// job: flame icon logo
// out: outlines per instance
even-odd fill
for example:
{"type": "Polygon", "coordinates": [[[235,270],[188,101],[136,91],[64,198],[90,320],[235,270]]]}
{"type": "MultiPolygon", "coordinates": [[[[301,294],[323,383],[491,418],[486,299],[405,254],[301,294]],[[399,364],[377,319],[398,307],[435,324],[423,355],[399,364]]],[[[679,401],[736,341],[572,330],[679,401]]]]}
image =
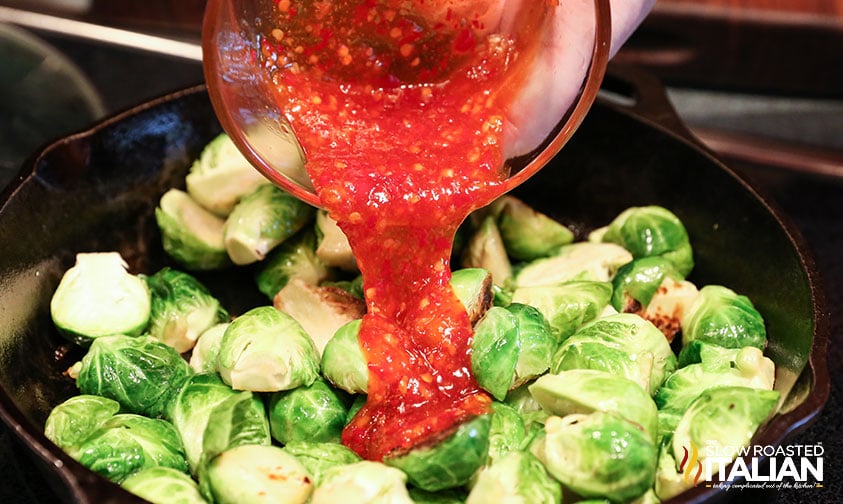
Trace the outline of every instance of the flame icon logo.
{"type": "Polygon", "coordinates": [[[690,454],[687,447],[683,447],[684,454],[679,466],[679,471],[683,474],[683,478],[686,483],[691,483],[692,481],[694,486],[697,485],[702,475],[703,468],[698,455],[698,449],[695,443],[691,442],[691,447],[690,454]]]}

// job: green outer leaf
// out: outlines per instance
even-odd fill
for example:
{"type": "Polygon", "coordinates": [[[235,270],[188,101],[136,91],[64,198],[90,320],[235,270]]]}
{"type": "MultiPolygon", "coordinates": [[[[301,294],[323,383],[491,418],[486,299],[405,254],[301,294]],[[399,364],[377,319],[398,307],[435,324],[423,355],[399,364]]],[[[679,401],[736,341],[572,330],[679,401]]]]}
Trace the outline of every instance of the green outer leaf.
{"type": "Polygon", "coordinates": [[[532,260],[550,255],[561,246],[571,243],[574,239],[574,233],[557,221],[534,209],[523,202],[508,195],[501,198],[501,206],[497,220],[498,227],[507,252],[511,257],[521,260],[532,260]]]}
{"type": "Polygon", "coordinates": [[[520,349],[517,322],[513,314],[504,308],[492,307],[486,313],[474,326],[474,335],[471,345],[471,362],[473,374],[478,384],[498,400],[503,400],[513,382],[520,349]]]}
{"type": "Polygon", "coordinates": [[[504,403],[498,402],[493,402],[492,406],[491,421],[489,435],[489,441],[488,458],[490,463],[494,463],[497,460],[503,457],[508,453],[519,448],[526,438],[526,429],[523,419],[516,409],[504,403]]]}
{"type": "Polygon", "coordinates": [[[305,228],[272,250],[266,258],[261,262],[255,278],[258,289],[271,300],[293,278],[301,278],[309,284],[317,285],[328,276],[328,267],[315,255],[316,245],[316,237],[313,228],[305,228]]]}
{"type": "Polygon", "coordinates": [[[328,342],[323,351],[321,360],[322,375],[336,387],[353,394],[367,394],[369,375],[367,362],[360,347],[358,335],[362,320],[358,319],[345,324],[340,328],[328,342]]]}
{"type": "Polygon", "coordinates": [[[208,417],[207,425],[203,437],[202,461],[209,461],[221,453],[236,447],[244,445],[271,445],[269,426],[264,406],[260,397],[248,391],[243,391],[225,399],[214,407],[208,417]]]}
{"type": "Polygon", "coordinates": [[[625,297],[627,295],[640,303],[644,307],[648,306],[652,298],[666,276],[679,280],[684,279],[676,270],[672,262],[664,257],[655,256],[637,259],[621,267],[613,279],[613,292],[611,304],[619,312],[624,311],[625,297]]]}
{"type": "Polygon", "coordinates": [[[305,441],[297,441],[286,444],[283,449],[296,457],[307,470],[315,486],[319,486],[326,471],[333,467],[355,463],[362,460],[355,452],[343,445],[338,443],[313,442],[305,441]]]}
{"type": "Polygon", "coordinates": [[[72,397],[53,408],[46,421],[44,430],[45,436],[61,448],[67,451],[72,447],[80,444],[108,420],[119,412],[120,404],[112,399],[94,395],[81,395],[72,397]]]}
{"type": "Polygon", "coordinates": [[[558,344],[572,334],[583,324],[596,318],[609,303],[612,293],[611,283],[605,282],[575,281],[558,285],[517,288],[513,294],[511,302],[531,305],[540,311],[552,328],[558,344]]]}
{"type": "Polygon", "coordinates": [[[204,209],[184,192],[176,189],[172,189],[162,196],[160,206],[155,209],[155,217],[161,235],[162,247],[167,254],[180,264],[190,270],[217,270],[231,265],[231,261],[224,246],[223,237],[223,220],[204,209]]]}
{"type": "Polygon", "coordinates": [[[746,296],[737,294],[729,288],[717,285],[706,285],[699,290],[699,295],[682,320],[683,347],[696,340],[728,348],[755,347],[763,350],[766,345],[766,330],[763,318],[746,296]]]}
{"type": "Polygon", "coordinates": [[[104,396],[116,400],[126,411],[153,417],[163,414],[165,408],[171,397],[192,373],[190,367],[177,351],[171,347],[148,337],[133,337],[120,335],[97,338],[81,361],[81,367],[76,382],[81,393],[104,396]]]}
{"type": "Polygon", "coordinates": [[[180,439],[174,427],[169,422],[133,414],[119,414],[113,416],[79,446],[73,448],[69,454],[83,465],[112,481],[119,483],[131,474],[143,468],[155,466],[167,466],[186,473],[188,467],[180,439]]]}
{"type": "Polygon", "coordinates": [[[518,333],[518,338],[520,349],[516,365],[514,381],[510,388],[511,389],[541,375],[549,369],[552,356],[557,347],[556,340],[548,322],[537,308],[519,303],[512,303],[505,308],[515,316],[518,333]]]}
{"type": "Polygon", "coordinates": [[[435,445],[416,448],[403,455],[385,458],[384,464],[400,469],[406,474],[410,483],[424,490],[435,491],[456,487],[466,484],[474,473],[484,462],[487,456],[489,445],[489,434],[491,422],[490,415],[482,415],[460,425],[454,433],[435,445]]]}
{"type": "Polygon", "coordinates": [[[201,494],[197,483],[189,475],[169,467],[158,466],[143,469],[133,474],[123,481],[121,485],[124,489],[146,500],[156,504],[203,504],[208,503],[201,494]]]}

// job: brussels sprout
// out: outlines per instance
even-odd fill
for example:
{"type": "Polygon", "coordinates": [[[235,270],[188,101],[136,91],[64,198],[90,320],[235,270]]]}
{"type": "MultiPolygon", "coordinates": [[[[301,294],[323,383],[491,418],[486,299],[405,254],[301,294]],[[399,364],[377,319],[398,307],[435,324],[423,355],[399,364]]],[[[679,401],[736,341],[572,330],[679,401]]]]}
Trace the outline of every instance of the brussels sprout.
{"type": "Polygon", "coordinates": [[[175,395],[168,405],[165,416],[175,427],[183,443],[187,460],[191,469],[195,474],[202,454],[204,434],[207,427],[209,418],[214,408],[227,399],[238,394],[222,381],[216,373],[194,375],[189,378],[175,395]]]}
{"type": "Polygon", "coordinates": [[[473,324],[482,317],[485,312],[492,306],[492,276],[487,270],[480,268],[463,268],[453,272],[450,280],[450,284],[453,289],[455,294],[466,309],[469,317],[469,321],[473,324]]]}
{"type": "Polygon", "coordinates": [[[612,281],[613,285],[612,306],[619,312],[637,312],[634,306],[637,302],[642,308],[648,305],[665,278],[670,278],[680,280],[684,279],[676,270],[672,262],[660,256],[651,256],[632,261],[620,267],[612,281]]]}
{"type": "Polygon", "coordinates": [[[181,354],[193,348],[200,334],[215,324],[227,321],[229,317],[227,312],[220,303],[200,281],[191,275],[171,268],[165,267],[153,275],[145,278],[151,294],[151,312],[147,332],[154,338],[176,349],[181,354]]]}
{"type": "Polygon", "coordinates": [[[512,296],[512,302],[533,306],[540,311],[552,328],[556,341],[560,342],[572,334],[583,324],[596,318],[608,304],[612,293],[611,283],[606,282],[576,281],[563,284],[550,286],[520,287],[515,290],[512,296]]]}
{"type": "Polygon", "coordinates": [[[698,295],[697,287],[689,281],[676,281],[670,278],[665,278],[646,307],[636,312],[641,317],[653,323],[664,334],[668,341],[672,342],[681,329],[681,322],[696,299],[698,295]]]}
{"type": "Polygon", "coordinates": [[[562,489],[560,483],[550,476],[540,460],[530,453],[514,451],[509,453],[502,458],[480,472],[476,482],[468,496],[465,504],[484,504],[494,502],[513,502],[554,504],[562,502],[562,489]]]}
{"type": "Polygon", "coordinates": [[[621,375],[643,386],[652,396],[668,375],[676,369],[676,357],[663,335],[653,324],[636,315],[624,313],[601,318],[584,325],[572,336],[565,341],[553,357],[551,369],[553,373],[571,369],[595,369],[621,375]]]}
{"type": "Polygon", "coordinates": [[[485,461],[489,448],[490,414],[478,416],[459,425],[456,430],[436,444],[417,447],[401,455],[389,456],[384,459],[384,464],[403,470],[412,485],[427,491],[436,491],[460,486],[466,484],[474,473],[485,461]]]}
{"type": "Polygon", "coordinates": [[[571,243],[574,239],[574,234],[562,224],[537,211],[513,196],[505,195],[494,204],[499,207],[497,218],[497,225],[507,253],[515,259],[529,261],[552,255],[560,247],[571,243]]]}
{"type": "Polygon", "coordinates": [[[543,373],[549,368],[551,355],[556,346],[556,342],[545,319],[537,309],[526,305],[515,303],[505,308],[493,307],[476,323],[471,356],[472,370],[478,384],[499,400],[504,400],[508,391],[543,373]]]}
{"type": "Polygon", "coordinates": [[[529,391],[540,405],[551,414],[562,417],[577,413],[586,414],[598,411],[614,413],[637,425],[649,435],[651,440],[655,441],[657,433],[657,406],[648,393],[636,383],[624,378],[602,371],[586,369],[575,369],[562,372],[556,375],[548,374],[539,378],[529,387],[529,391]]]}
{"type": "Polygon", "coordinates": [[[228,216],[239,199],[255,190],[258,186],[269,182],[240,152],[230,138],[224,133],[219,135],[206,145],[200,156],[191,166],[185,180],[187,192],[193,200],[209,211],[221,217],[228,216]]]}
{"type": "Polygon", "coordinates": [[[587,415],[574,414],[563,417],[550,417],[545,424],[546,433],[543,452],[545,466],[550,474],[571,490],[586,498],[601,497],[614,501],[627,501],[643,495],[654,483],[657,460],[657,448],[640,428],[620,417],[610,413],[595,412],[587,415]]]}
{"type": "Polygon", "coordinates": [[[226,330],[221,343],[218,361],[218,368],[223,381],[235,389],[268,392],[291,389],[303,385],[310,385],[319,375],[319,354],[313,342],[298,322],[288,315],[268,306],[251,309],[234,320],[226,330]]]}
{"type": "Polygon", "coordinates": [[[506,455],[506,454],[519,448],[524,441],[527,435],[523,419],[516,409],[504,403],[497,402],[493,402],[489,435],[488,462],[493,463],[506,455]]]}
{"type": "Polygon", "coordinates": [[[82,253],[76,255],[75,265],[65,272],[51,299],[50,307],[52,319],[63,336],[80,345],[89,345],[95,338],[117,334],[138,335],[146,328],[150,314],[150,293],[143,279],[128,272],[126,264],[118,252],[82,253]]]}
{"type": "Polygon", "coordinates": [[[154,504],[203,504],[208,503],[200,492],[198,484],[188,475],[173,468],[157,466],[143,469],[133,474],[124,480],[121,485],[124,489],[154,504]]]}
{"type": "MultiPolygon", "coordinates": [[[[654,399],[660,410],[681,414],[706,390],[717,387],[730,386],[737,386],[763,390],[772,390],[773,386],[775,367],[774,363],[754,347],[748,347],[734,353],[734,361],[700,363],[687,365],[672,373],[655,395],[654,399]]],[[[663,429],[671,427],[666,416],[663,429]]]]}
{"type": "Polygon", "coordinates": [[[316,380],[309,386],[303,386],[287,391],[275,392],[271,397],[269,405],[269,422],[272,437],[283,444],[305,441],[320,442],[341,442],[341,436],[347,413],[343,398],[323,380],[316,380]]]}
{"type": "Polygon", "coordinates": [[[481,221],[479,226],[471,236],[465,246],[462,256],[462,265],[466,268],[481,268],[487,270],[492,276],[492,282],[501,286],[512,277],[512,267],[493,216],[489,216],[481,221]]]}
{"type": "Polygon", "coordinates": [[[192,370],[197,373],[202,373],[217,372],[217,361],[223,335],[228,327],[229,322],[217,324],[207,329],[199,336],[189,358],[189,364],[192,370]]]}
{"type": "MultiPolygon", "coordinates": [[[[754,388],[725,386],[713,388],[705,391],[694,401],[683,415],[674,433],[672,443],[674,459],[681,460],[686,450],[696,447],[704,447],[721,457],[733,449],[732,458],[736,456],[739,449],[747,446],[759,426],[775,411],[780,395],[776,390],[758,390],[754,388]]],[[[719,461],[711,460],[712,472],[719,469],[719,461]]]]}
{"type": "Polygon", "coordinates": [[[350,280],[344,280],[324,281],[319,284],[322,286],[327,286],[339,288],[345,291],[351,295],[359,299],[364,299],[364,293],[362,275],[359,274],[350,280]]]}
{"type": "Polygon", "coordinates": [[[328,469],[323,475],[322,482],[313,493],[311,504],[413,504],[405,484],[407,477],[402,471],[378,462],[364,461],[338,466],[328,469]]]}
{"type": "Polygon", "coordinates": [[[337,287],[310,285],[300,278],[294,278],[276,294],[273,303],[275,308],[289,315],[299,323],[314,343],[320,356],[328,342],[340,327],[354,320],[362,318],[366,310],[364,301],[337,287]]]}
{"type": "Polygon", "coordinates": [[[118,335],[98,338],[94,342],[82,360],[76,382],[77,386],[82,394],[100,395],[118,401],[126,411],[153,417],[161,415],[170,398],[193,372],[179,353],[171,347],[151,338],[118,335]]]}
{"type": "Polygon", "coordinates": [[[362,321],[358,319],[341,326],[325,347],[322,354],[321,367],[324,377],[336,387],[352,394],[366,394],[368,390],[368,365],[359,343],[359,332],[362,321]]]}
{"type": "Polygon", "coordinates": [[[167,254],[183,266],[190,270],[211,270],[220,269],[230,265],[231,261],[226,250],[224,240],[224,220],[208,211],[198,204],[186,192],[176,189],[170,189],[161,198],[155,212],[155,216],[161,235],[163,248],[167,254]]]}
{"type": "Polygon", "coordinates": [[[604,282],[610,281],[619,267],[632,261],[632,255],[625,249],[618,245],[610,243],[599,243],[579,242],[561,247],[554,256],[537,260],[527,264],[519,271],[515,278],[515,283],[520,287],[529,287],[559,284],[576,280],[604,282]]]}
{"type": "Polygon", "coordinates": [[[174,427],[166,421],[133,414],[117,414],[107,420],[81,444],[69,448],[68,454],[85,466],[112,481],[119,483],[131,474],[141,469],[154,466],[163,466],[186,472],[188,468],[181,441],[174,427]]]}
{"type": "Polygon", "coordinates": [[[242,391],[234,395],[224,399],[211,409],[208,418],[202,441],[202,458],[200,462],[200,469],[203,462],[207,462],[219,454],[238,446],[249,445],[271,445],[271,438],[269,426],[263,402],[259,396],[249,391],[242,391]]]}
{"type": "Polygon", "coordinates": [[[204,474],[204,485],[216,504],[245,504],[275,502],[282,502],[288,504],[303,504],[307,502],[313,490],[313,485],[304,466],[293,456],[276,446],[253,445],[241,445],[223,452],[210,461],[204,474]]]}
{"type": "Polygon", "coordinates": [[[740,295],[728,288],[716,285],[707,285],[700,289],[699,294],[682,321],[683,346],[697,340],[730,348],[737,348],[752,346],[763,350],[766,345],[766,331],[763,318],[746,296],[740,295]]]}
{"type": "Polygon", "coordinates": [[[693,256],[686,229],[678,217],[665,208],[657,206],[630,207],[616,217],[602,234],[601,241],[619,244],[631,252],[634,258],[661,256],[671,261],[683,278],[689,274],[694,265],[693,256]]]}
{"type": "Polygon", "coordinates": [[[351,464],[361,460],[360,456],[350,449],[343,445],[338,443],[310,442],[298,441],[286,444],[283,449],[288,453],[295,456],[298,461],[306,468],[311,480],[316,487],[320,486],[324,473],[329,469],[336,466],[351,464]]]}
{"type": "Polygon", "coordinates": [[[299,278],[307,284],[316,285],[326,279],[329,272],[327,266],[315,255],[316,236],[312,229],[304,229],[272,250],[261,264],[256,274],[256,283],[259,290],[271,300],[293,278],[299,278]]]}
{"type": "Polygon", "coordinates": [[[52,409],[46,421],[44,432],[45,436],[59,447],[66,450],[80,444],[109,419],[119,412],[120,406],[118,402],[104,397],[92,395],[81,395],[70,398],[52,409]]]}
{"type": "Polygon", "coordinates": [[[260,186],[240,200],[227,218],[223,229],[225,248],[232,261],[238,265],[250,264],[264,259],[267,253],[284,241],[294,235],[312,220],[315,213],[315,209],[271,183],[260,186]]]}
{"type": "Polygon", "coordinates": [[[323,261],[326,265],[339,268],[346,271],[357,271],[357,264],[349,243],[344,233],[339,227],[336,221],[330,217],[326,211],[321,209],[317,212],[315,227],[317,241],[316,256],[323,261]]]}

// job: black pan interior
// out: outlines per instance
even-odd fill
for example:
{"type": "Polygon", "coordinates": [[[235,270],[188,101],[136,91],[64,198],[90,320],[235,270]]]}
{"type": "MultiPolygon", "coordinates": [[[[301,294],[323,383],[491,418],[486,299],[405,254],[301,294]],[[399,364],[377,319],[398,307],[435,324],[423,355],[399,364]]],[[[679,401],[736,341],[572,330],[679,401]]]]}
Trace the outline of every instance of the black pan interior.
{"type": "MultiPolygon", "coordinates": [[[[75,385],[62,374],[81,355],[68,347],[52,326],[48,307],[52,292],[77,252],[119,250],[135,272],[152,273],[170,262],[163,254],[153,214],[160,195],[170,187],[181,186],[189,164],[220,129],[204,89],[200,86],[124,113],[89,131],[53,144],[34,157],[20,180],[3,193],[0,221],[0,413],[27,446],[37,453],[58,485],[81,485],[67,499],[92,502],[127,501],[126,493],[81,469],[44,438],[40,431],[52,406],[76,393],[75,385]],[[55,468],[56,459],[65,467],[55,468]]],[[[771,356],[781,368],[799,376],[811,356],[819,313],[810,263],[786,226],[748,186],[699,148],[607,103],[598,102],[570,143],[552,163],[516,191],[519,197],[582,233],[607,223],[620,211],[632,205],[658,204],[671,209],[686,223],[695,252],[696,266],[691,279],[699,284],[721,283],[751,297],[768,322],[771,356]]],[[[232,272],[224,276],[202,277],[233,313],[263,302],[248,274],[232,272]]],[[[773,430],[773,441],[816,414],[821,402],[788,414],[773,430]]],[[[816,365],[802,376],[809,388],[816,379],[816,365]]]]}

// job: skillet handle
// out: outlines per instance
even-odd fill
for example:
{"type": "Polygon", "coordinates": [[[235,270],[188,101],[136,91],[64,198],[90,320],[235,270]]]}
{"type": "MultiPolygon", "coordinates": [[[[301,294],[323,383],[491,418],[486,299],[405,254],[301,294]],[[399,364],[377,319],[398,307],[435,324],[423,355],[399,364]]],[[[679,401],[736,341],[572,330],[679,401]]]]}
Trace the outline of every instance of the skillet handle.
{"type": "Polygon", "coordinates": [[[609,63],[601,88],[601,98],[610,102],[616,107],[634,114],[641,118],[673,133],[701,148],[709,150],[691,131],[680,118],[670,101],[665,88],[661,81],[653,74],[633,66],[613,62],[609,63]]]}

